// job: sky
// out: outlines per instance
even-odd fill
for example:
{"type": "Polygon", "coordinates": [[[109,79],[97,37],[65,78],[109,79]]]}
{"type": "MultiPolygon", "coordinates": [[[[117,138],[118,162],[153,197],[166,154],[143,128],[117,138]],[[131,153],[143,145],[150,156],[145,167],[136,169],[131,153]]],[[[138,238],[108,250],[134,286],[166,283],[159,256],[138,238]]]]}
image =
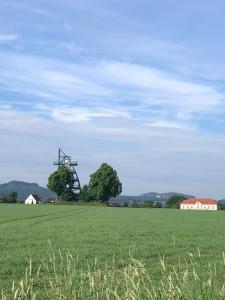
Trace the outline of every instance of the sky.
{"type": "Polygon", "coordinates": [[[66,153],[79,163],[77,170],[82,185],[88,183],[89,177],[103,162],[107,162],[116,170],[123,185],[123,194],[136,195],[146,192],[180,192],[202,197],[225,198],[225,0],[191,0],[187,1],[173,0],[63,0],[0,0],[0,135],[1,139],[0,156],[1,165],[0,183],[16,180],[36,182],[46,187],[48,175],[56,169],[52,162],[57,159],[57,150],[60,146],[66,153]]]}

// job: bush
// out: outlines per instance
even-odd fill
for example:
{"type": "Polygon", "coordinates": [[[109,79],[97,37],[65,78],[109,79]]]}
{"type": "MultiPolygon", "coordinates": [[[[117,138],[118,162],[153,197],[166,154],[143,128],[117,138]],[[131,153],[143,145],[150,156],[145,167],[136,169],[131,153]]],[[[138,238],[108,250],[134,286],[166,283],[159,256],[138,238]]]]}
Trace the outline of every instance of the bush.
{"type": "Polygon", "coordinates": [[[154,206],[156,208],[162,208],[162,206],[160,202],[158,201],[157,201],[154,206]]]}
{"type": "Polygon", "coordinates": [[[153,202],[151,201],[146,200],[142,203],[141,207],[144,208],[153,208],[153,202]]]}
{"type": "Polygon", "coordinates": [[[139,208],[139,206],[137,202],[136,201],[132,201],[131,205],[129,206],[132,208],[139,208]]]}

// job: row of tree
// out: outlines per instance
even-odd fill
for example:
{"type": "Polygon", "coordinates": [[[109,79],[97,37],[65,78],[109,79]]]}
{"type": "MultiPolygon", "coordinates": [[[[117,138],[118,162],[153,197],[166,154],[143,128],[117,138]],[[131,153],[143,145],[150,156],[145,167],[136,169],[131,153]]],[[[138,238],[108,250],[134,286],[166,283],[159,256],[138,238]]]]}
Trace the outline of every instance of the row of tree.
{"type": "MultiPolygon", "coordinates": [[[[93,202],[91,201],[107,202],[111,197],[115,197],[121,194],[122,190],[122,184],[119,179],[117,173],[111,166],[104,162],[95,172],[90,175],[90,179],[89,184],[84,185],[81,190],[80,194],[75,194],[71,188],[73,185],[73,175],[70,171],[66,166],[60,166],[57,171],[51,174],[48,179],[48,188],[57,194],[58,200],[65,201],[78,201],[93,202]]],[[[160,202],[146,201],[139,205],[135,200],[129,205],[125,202],[123,206],[126,207],[133,207],[160,208],[162,207],[160,202]]],[[[180,202],[187,198],[183,196],[179,195],[173,195],[167,202],[165,206],[167,208],[180,208],[180,202]]]]}
{"type": "Polygon", "coordinates": [[[131,204],[128,204],[128,202],[125,202],[123,205],[123,207],[140,208],[162,208],[162,206],[160,202],[158,200],[157,202],[151,201],[147,201],[147,200],[141,203],[136,202],[138,201],[132,201],[131,204]]]}
{"type": "Polygon", "coordinates": [[[173,195],[175,196],[171,196],[166,203],[165,208],[174,208],[178,209],[180,208],[180,204],[183,200],[187,199],[187,198],[181,195],[173,195]]]}
{"type": "Polygon", "coordinates": [[[73,175],[66,166],[60,166],[58,170],[51,174],[48,179],[48,188],[57,194],[58,200],[65,201],[78,201],[80,200],[89,202],[93,201],[108,202],[109,198],[118,196],[122,191],[122,184],[119,179],[117,173],[111,166],[104,162],[97,171],[90,175],[90,179],[89,184],[83,186],[79,195],[77,195],[73,192],[71,188],[73,185],[73,175]]]}
{"type": "Polygon", "coordinates": [[[4,196],[0,196],[0,203],[17,203],[17,193],[15,192],[13,192],[8,195],[4,196]]]}
{"type": "MultiPolygon", "coordinates": [[[[186,199],[188,199],[183,196],[179,195],[173,195],[175,196],[171,196],[166,203],[165,206],[162,206],[161,202],[152,200],[147,200],[143,202],[139,203],[137,201],[127,202],[123,202],[125,203],[121,206],[123,207],[142,208],[163,208],[161,207],[169,208],[173,208],[177,209],[180,208],[180,202],[186,199]]],[[[120,206],[122,205],[117,205],[120,206]]]]}

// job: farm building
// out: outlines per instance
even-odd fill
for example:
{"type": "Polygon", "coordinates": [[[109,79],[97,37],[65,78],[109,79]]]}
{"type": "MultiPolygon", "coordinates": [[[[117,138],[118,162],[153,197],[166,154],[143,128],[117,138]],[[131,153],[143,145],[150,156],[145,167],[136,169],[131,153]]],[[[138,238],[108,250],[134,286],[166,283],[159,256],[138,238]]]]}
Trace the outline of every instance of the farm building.
{"type": "Polygon", "coordinates": [[[191,198],[185,200],[180,203],[180,209],[198,210],[218,210],[218,205],[217,201],[213,199],[203,198],[191,198]]]}
{"type": "Polygon", "coordinates": [[[41,200],[38,195],[34,194],[30,194],[26,200],[25,199],[25,204],[38,204],[42,201],[41,200]]]}

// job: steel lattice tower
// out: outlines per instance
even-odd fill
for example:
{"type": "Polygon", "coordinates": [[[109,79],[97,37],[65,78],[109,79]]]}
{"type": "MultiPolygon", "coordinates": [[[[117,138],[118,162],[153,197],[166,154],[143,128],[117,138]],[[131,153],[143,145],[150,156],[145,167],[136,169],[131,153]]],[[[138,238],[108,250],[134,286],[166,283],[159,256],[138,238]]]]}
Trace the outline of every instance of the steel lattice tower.
{"type": "Polygon", "coordinates": [[[75,166],[78,166],[78,163],[73,161],[72,162],[71,156],[66,155],[59,147],[58,152],[58,161],[55,161],[54,164],[58,166],[58,170],[60,166],[66,166],[69,170],[71,173],[73,177],[72,183],[69,187],[72,192],[76,194],[80,193],[81,189],[80,181],[78,175],[76,171],[75,166]]]}

